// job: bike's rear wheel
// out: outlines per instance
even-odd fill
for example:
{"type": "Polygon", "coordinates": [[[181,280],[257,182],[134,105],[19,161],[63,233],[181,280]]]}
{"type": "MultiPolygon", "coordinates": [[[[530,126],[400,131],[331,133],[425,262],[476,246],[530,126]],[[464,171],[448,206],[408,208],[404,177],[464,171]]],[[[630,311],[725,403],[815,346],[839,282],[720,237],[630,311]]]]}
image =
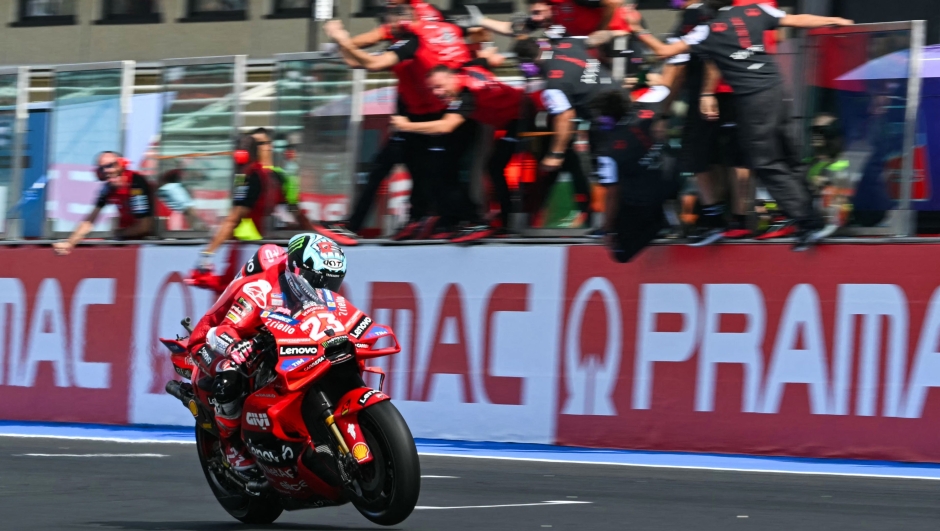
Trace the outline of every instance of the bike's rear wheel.
{"type": "Polygon", "coordinates": [[[216,458],[225,459],[219,448],[218,438],[196,425],[196,440],[200,463],[210,488],[222,507],[233,517],[245,523],[254,524],[268,524],[274,522],[280,515],[283,509],[276,499],[264,496],[259,497],[247,495],[243,489],[221,474],[214,471],[209,465],[209,460],[216,458]]]}
{"type": "Polygon", "coordinates": [[[390,526],[404,521],[411,513],[416,505],[420,491],[420,465],[413,437],[405,421],[395,406],[389,401],[382,401],[360,412],[358,418],[360,427],[373,455],[372,461],[360,467],[362,478],[360,482],[364,500],[353,503],[361,514],[376,524],[390,526]]]}

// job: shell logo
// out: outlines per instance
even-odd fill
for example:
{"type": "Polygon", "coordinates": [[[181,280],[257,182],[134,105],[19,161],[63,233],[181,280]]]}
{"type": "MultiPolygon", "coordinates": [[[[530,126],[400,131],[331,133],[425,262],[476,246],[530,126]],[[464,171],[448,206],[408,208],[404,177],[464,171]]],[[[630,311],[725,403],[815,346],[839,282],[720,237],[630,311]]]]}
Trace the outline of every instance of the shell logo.
{"type": "Polygon", "coordinates": [[[359,442],[353,446],[352,451],[353,457],[358,461],[356,462],[361,462],[369,458],[370,454],[370,449],[365,443],[359,442]]]}

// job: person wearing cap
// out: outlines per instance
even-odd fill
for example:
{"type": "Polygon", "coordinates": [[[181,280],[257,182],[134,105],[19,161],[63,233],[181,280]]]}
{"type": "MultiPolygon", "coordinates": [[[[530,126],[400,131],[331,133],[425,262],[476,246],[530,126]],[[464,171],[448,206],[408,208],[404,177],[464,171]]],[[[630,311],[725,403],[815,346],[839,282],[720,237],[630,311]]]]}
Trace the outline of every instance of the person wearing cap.
{"type": "Polygon", "coordinates": [[[113,236],[119,240],[138,239],[154,235],[155,230],[153,189],[144,176],[127,168],[128,162],[115,151],[103,151],[97,158],[96,176],[104,183],[93,209],[66,240],[54,243],[53,248],[57,255],[68,255],[85,236],[93,230],[95,223],[103,208],[110,204],[116,205],[118,212],[118,226],[113,236]]]}

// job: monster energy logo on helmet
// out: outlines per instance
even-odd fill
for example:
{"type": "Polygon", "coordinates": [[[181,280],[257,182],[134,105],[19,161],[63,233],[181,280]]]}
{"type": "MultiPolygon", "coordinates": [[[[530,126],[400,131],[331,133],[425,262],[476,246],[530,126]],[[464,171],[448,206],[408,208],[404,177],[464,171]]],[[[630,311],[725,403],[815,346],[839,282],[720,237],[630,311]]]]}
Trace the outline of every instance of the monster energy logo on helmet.
{"type": "Polygon", "coordinates": [[[306,244],[310,236],[305,234],[303,235],[297,235],[291,238],[288,244],[288,254],[298,250],[302,249],[306,244]]]}

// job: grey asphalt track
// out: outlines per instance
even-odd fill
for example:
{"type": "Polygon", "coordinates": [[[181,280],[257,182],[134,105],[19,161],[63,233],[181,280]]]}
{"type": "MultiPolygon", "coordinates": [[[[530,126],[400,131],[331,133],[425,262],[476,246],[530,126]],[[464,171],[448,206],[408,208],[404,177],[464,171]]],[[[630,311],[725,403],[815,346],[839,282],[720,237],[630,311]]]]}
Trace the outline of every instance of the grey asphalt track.
{"type": "MultiPolygon", "coordinates": [[[[592,503],[452,509],[420,509],[396,529],[411,530],[684,530],[707,531],[744,530],[931,530],[940,530],[940,481],[861,478],[640,468],[600,465],[564,464],[423,456],[422,475],[454,477],[423,478],[420,507],[453,507],[525,504],[553,501],[592,503]]],[[[349,506],[285,513],[272,526],[246,526],[234,520],[217,505],[200,471],[194,445],[121,443],[56,439],[0,437],[0,530],[163,530],[218,531],[255,529],[318,530],[378,529],[349,506]],[[30,456],[24,454],[113,454],[109,456],[30,456]],[[130,456],[126,454],[159,454],[167,457],[130,456]]]]}

